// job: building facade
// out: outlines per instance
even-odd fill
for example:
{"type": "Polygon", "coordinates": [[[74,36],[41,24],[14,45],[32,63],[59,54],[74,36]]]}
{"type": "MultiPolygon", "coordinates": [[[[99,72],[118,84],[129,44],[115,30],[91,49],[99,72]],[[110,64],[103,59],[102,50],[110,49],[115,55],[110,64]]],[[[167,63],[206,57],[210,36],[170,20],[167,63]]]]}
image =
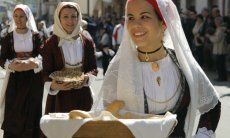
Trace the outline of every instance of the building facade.
{"type": "Polygon", "coordinates": [[[209,9],[213,6],[218,6],[218,7],[220,10],[220,12],[222,16],[226,16],[230,14],[230,0],[176,0],[178,4],[178,7],[184,11],[190,7],[193,6],[197,12],[197,13],[201,13],[201,12],[203,8],[207,8],[209,9]]]}
{"type": "MultiPolygon", "coordinates": [[[[122,17],[124,15],[125,5],[126,0],[36,0],[38,4],[37,5],[37,15],[42,18],[47,18],[52,22],[55,9],[59,1],[72,1],[76,2],[80,5],[83,15],[88,16],[97,16],[95,17],[105,16],[108,14],[112,14],[116,13],[117,18],[118,17],[122,17]]],[[[190,7],[194,7],[197,12],[197,13],[201,13],[202,9],[205,8],[209,8],[209,10],[212,6],[217,5],[221,12],[221,15],[229,15],[230,13],[230,0],[173,0],[173,1],[176,5],[178,9],[178,10],[185,11],[190,7]]],[[[34,1],[32,0],[23,0],[26,1],[34,1]]]]}

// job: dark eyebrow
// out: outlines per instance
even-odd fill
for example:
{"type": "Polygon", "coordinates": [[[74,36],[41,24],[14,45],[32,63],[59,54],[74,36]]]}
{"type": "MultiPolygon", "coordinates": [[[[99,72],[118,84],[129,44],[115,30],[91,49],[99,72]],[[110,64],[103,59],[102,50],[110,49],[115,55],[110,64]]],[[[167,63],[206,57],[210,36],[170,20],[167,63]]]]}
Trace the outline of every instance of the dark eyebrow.
{"type": "Polygon", "coordinates": [[[146,14],[152,14],[148,12],[143,12],[139,15],[146,14]]]}
{"type": "MultiPolygon", "coordinates": [[[[140,15],[146,14],[150,14],[151,16],[151,13],[147,12],[141,12],[140,15]]],[[[133,16],[133,14],[129,14],[126,16],[133,16]]]]}
{"type": "Polygon", "coordinates": [[[133,16],[133,14],[129,14],[126,16],[133,16]]]}

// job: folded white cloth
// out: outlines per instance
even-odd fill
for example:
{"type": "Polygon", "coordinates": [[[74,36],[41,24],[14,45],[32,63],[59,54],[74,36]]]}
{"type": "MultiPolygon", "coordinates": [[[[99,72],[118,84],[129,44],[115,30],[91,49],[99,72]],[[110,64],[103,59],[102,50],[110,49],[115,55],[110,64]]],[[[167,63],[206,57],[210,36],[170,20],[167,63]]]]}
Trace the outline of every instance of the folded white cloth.
{"type": "MultiPolygon", "coordinates": [[[[175,126],[177,122],[176,117],[176,115],[171,114],[169,115],[164,116],[166,117],[155,119],[116,119],[128,127],[132,133],[136,138],[164,138],[168,137],[168,136],[175,126]]],[[[41,129],[45,135],[49,138],[72,138],[72,137],[84,123],[94,120],[98,120],[98,117],[96,117],[98,114],[94,116],[92,112],[91,113],[92,116],[97,118],[90,118],[78,120],[69,120],[68,115],[68,113],[55,113],[53,117],[49,115],[46,115],[41,118],[40,125],[41,129]]],[[[104,116],[108,116],[108,113],[103,113],[100,117],[103,121],[110,120],[114,120],[114,118],[112,117],[102,117],[104,116]]]]}

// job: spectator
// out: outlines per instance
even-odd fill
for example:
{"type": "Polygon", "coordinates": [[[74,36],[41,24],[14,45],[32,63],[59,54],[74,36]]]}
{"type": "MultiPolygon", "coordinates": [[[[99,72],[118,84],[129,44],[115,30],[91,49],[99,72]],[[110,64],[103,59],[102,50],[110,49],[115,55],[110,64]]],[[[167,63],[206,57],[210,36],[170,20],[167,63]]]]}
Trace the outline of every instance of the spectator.
{"type": "Polygon", "coordinates": [[[213,55],[215,56],[216,60],[216,67],[218,75],[217,81],[227,81],[226,61],[227,47],[227,46],[225,42],[225,28],[221,26],[222,22],[222,17],[216,17],[214,21],[215,21],[216,29],[214,35],[207,34],[206,36],[210,39],[213,44],[213,55]]]}
{"type": "Polygon", "coordinates": [[[106,72],[110,61],[112,58],[114,54],[114,50],[113,52],[111,45],[111,41],[109,33],[109,29],[105,26],[103,26],[100,31],[101,33],[101,37],[102,35],[99,45],[99,47],[103,54],[102,58],[103,74],[105,75],[106,72]]]}
{"type": "Polygon", "coordinates": [[[113,49],[115,52],[116,53],[121,43],[122,37],[123,37],[124,25],[124,20],[125,22],[124,16],[120,21],[120,23],[115,26],[113,31],[112,40],[113,49]]]}
{"type": "Polygon", "coordinates": [[[204,38],[201,34],[202,28],[204,23],[203,18],[203,16],[202,15],[198,15],[197,18],[195,25],[192,31],[194,36],[194,41],[195,49],[194,56],[197,61],[200,65],[201,66],[203,66],[203,52],[204,38]]]}

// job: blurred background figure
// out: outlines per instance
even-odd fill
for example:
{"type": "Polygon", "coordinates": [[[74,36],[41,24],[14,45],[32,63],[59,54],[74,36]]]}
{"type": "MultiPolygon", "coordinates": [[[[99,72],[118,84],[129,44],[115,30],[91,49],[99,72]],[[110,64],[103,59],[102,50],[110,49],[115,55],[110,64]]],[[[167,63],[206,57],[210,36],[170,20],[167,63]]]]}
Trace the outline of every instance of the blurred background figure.
{"type": "Polygon", "coordinates": [[[204,24],[203,16],[200,14],[198,15],[197,16],[195,26],[194,26],[192,31],[194,36],[194,56],[197,61],[200,65],[201,66],[203,66],[203,52],[204,38],[201,33],[202,29],[202,28],[204,24]]]}
{"type": "Polygon", "coordinates": [[[192,32],[193,27],[195,26],[196,20],[196,12],[193,7],[191,7],[182,15],[184,15],[183,18],[182,26],[184,30],[185,35],[189,44],[191,51],[192,49],[193,55],[194,53],[194,46],[193,39],[194,41],[194,36],[192,32]]]}
{"type": "Polygon", "coordinates": [[[214,20],[214,21],[216,28],[214,35],[206,34],[206,38],[207,36],[213,44],[213,54],[215,57],[216,68],[218,76],[216,79],[218,81],[227,81],[226,61],[227,47],[226,40],[225,42],[226,34],[225,35],[226,28],[222,26],[223,21],[221,16],[216,16],[214,20]]]}
{"type": "Polygon", "coordinates": [[[109,63],[114,55],[115,53],[112,49],[111,41],[111,37],[109,33],[109,28],[108,28],[105,26],[103,26],[100,30],[101,35],[100,44],[99,42],[99,47],[103,54],[102,56],[102,60],[103,74],[105,75],[106,72],[108,67],[109,63]]]}
{"type": "Polygon", "coordinates": [[[43,21],[39,21],[37,24],[37,28],[41,37],[42,37],[43,41],[45,42],[45,41],[48,37],[48,32],[45,21],[41,20],[43,21]]]}
{"type": "Polygon", "coordinates": [[[115,26],[113,31],[112,40],[113,49],[115,52],[116,53],[121,43],[121,42],[123,35],[124,29],[124,25],[125,17],[124,17],[120,19],[120,23],[115,26]]]}

